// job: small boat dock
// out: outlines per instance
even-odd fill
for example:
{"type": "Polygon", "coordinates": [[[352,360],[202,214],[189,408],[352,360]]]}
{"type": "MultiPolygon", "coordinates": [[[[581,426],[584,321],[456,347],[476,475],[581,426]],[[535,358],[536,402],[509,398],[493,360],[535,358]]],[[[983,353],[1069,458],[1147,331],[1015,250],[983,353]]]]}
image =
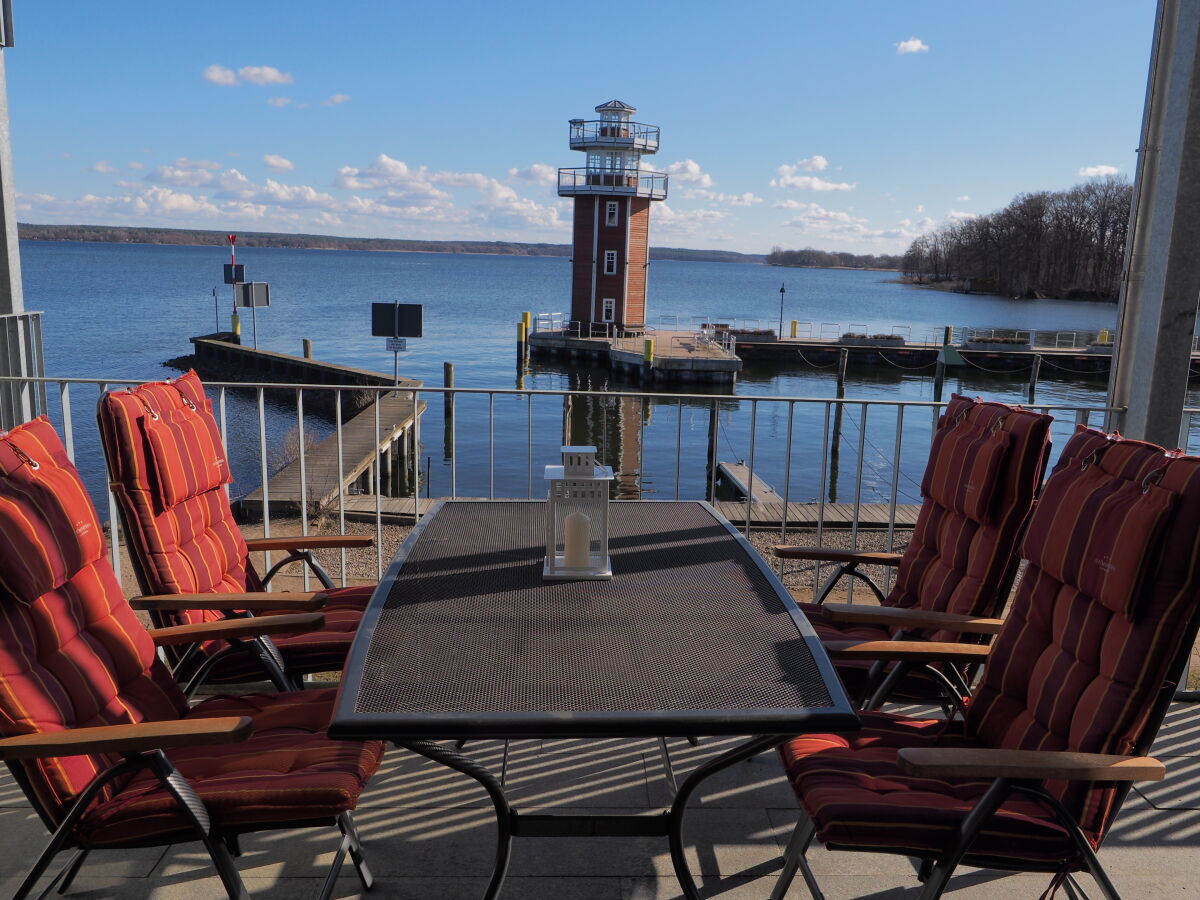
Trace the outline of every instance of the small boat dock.
{"type": "Polygon", "coordinates": [[[658,330],[644,335],[583,337],[561,330],[539,330],[528,336],[530,354],[542,357],[571,359],[586,358],[594,363],[607,363],[611,370],[632,374],[645,383],[698,383],[733,384],[743,363],[728,345],[708,335],[692,331],[670,331],[658,330]]]}

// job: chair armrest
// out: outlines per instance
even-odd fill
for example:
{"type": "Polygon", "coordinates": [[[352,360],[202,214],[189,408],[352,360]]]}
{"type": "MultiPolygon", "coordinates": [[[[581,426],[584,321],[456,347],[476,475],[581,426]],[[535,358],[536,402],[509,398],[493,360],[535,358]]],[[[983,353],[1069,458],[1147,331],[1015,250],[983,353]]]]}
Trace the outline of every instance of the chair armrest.
{"type": "Polygon", "coordinates": [[[822,607],[822,614],[839,623],[862,623],[894,626],[902,628],[921,628],[946,630],[972,634],[998,634],[1003,626],[1003,619],[979,617],[898,607],[883,607],[861,604],[826,603],[822,607]]]}
{"type": "Polygon", "coordinates": [[[1165,777],[1165,766],[1155,758],[1059,751],[959,748],[906,748],[899,751],[899,768],[904,773],[920,777],[1006,778],[1015,779],[1099,781],[1101,782],[1160,781],[1165,777]]]}
{"type": "Polygon", "coordinates": [[[324,626],[325,620],[321,613],[290,614],[245,618],[234,618],[211,622],[175,626],[147,630],[157,646],[184,644],[219,639],[251,639],[259,636],[297,634],[317,630],[324,626]]]}
{"type": "Polygon", "coordinates": [[[253,732],[253,721],[248,717],[212,717],[77,728],[16,736],[0,740],[0,760],[9,760],[40,757],[58,757],[107,752],[134,752],[175,747],[231,744],[245,740],[253,732]]]}
{"type": "Polygon", "coordinates": [[[248,593],[186,594],[146,595],[133,598],[128,602],[132,608],[143,610],[211,610],[230,611],[237,610],[260,611],[310,612],[323,608],[328,598],[324,592],[283,592],[277,593],[255,592],[248,593]]]}
{"type": "Polygon", "coordinates": [[[824,648],[832,659],[860,659],[917,662],[984,662],[990,649],[987,645],[916,641],[869,641],[865,642],[840,641],[823,643],[824,648]]]}
{"type": "Polygon", "coordinates": [[[855,563],[866,565],[898,566],[903,554],[816,547],[806,547],[791,545],[776,545],[773,549],[775,556],[779,558],[846,563],[855,563]]]}
{"type": "Polygon", "coordinates": [[[246,544],[250,552],[281,550],[295,551],[334,548],[356,548],[373,546],[374,538],[370,536],[342,535],[309,535],[307,536],[291,536],[247,539],[246,544]]]}

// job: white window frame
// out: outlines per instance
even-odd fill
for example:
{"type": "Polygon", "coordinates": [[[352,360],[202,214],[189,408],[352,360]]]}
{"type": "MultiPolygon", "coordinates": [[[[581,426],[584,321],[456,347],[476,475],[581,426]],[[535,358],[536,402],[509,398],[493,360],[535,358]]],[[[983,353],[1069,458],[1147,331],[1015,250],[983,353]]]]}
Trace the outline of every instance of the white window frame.
{"type": "Polygon", "coordinates": [[[606,216],[605,225],[611,227],[619,225],[619,203],[616,201],[606,201],[606,216]]]}
{"type": "Polygon", "coordinates": [[[606,250],[604,253],[604,275],[617,275],[617,250],[606,250]]]}
{"type": "Polygon", "coordinates": [[[616,302],[615,298],[604,298],[602,301],[602,321],[610,323],[615,321],[615,306],[616,302]]]}

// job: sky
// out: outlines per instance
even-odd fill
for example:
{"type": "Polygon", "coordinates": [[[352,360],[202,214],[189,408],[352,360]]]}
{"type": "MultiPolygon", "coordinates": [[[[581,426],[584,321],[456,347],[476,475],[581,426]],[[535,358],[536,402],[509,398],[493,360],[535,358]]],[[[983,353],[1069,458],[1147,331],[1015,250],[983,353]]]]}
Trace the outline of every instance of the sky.
{"type": "Polygon", "coordinates": [[[570,241],[571,200],[556,196],[556,168],[583,166],[583,154],[568,148],[568,119],[596,117],[593,107],[616,97],[638,108],[634,120],[662,126],[660,151],[642,166],[671,174],[668,199],[652,204],[651,245],[764,252],[777,245],[868,253],[901,253],[916,236],[955,220],[999,209],[1020,192],[1065,188],[1090,178],[1134,173],[1154,18],[1151,0],[876,0],[648,3],[620,6],[544,3],[259,0],[96,4],[70,0],[15,0],[16,46],[4,50],[20,222],[131,225],[442,240],[570,241]]]}

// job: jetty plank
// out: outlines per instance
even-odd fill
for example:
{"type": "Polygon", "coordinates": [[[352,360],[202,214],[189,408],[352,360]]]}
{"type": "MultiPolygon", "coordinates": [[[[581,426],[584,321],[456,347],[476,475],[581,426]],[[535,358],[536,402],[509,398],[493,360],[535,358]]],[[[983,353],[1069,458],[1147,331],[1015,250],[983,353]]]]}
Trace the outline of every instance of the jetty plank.
{"type": "MultiPolygon", "coordinates": [[[[813,503],[789,503],[787,505],[787,520],[789,527],[816,527],[821,517],[821,505],[813,503]]],[[[783,503],[750,503],[751,524],[763,526],[782,526],[783,503]]],[[[854,523],[854,504],[826,503],[824,507],[823,523],[825,527],[840,528],[852,527],[854,523]]],[[[881,528],[889,524],[890,504],[860,504],[857,522],[860,527],[881,528]]],[[[717,501],[714,505],[721,515],[734,524],[745,524],[748,504],[744,501],[717,501]]],[[[898,504],[896,508],[896,527],[911,527],[915,525],[920,506],[916,504],[898,504]]]]}

